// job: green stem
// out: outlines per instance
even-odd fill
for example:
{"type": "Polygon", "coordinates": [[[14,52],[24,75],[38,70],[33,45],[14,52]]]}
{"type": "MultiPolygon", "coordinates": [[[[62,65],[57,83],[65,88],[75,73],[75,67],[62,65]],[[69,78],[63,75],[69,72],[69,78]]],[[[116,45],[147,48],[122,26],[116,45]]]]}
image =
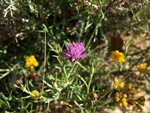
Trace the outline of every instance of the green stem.
{"type": "Polygon", "coordinates": [[[68,77],[66,71],[65,66],[63,66],[64,76],[65,74],[65,80],[67,84],[69,80],[68,81],[68,77]]]}
{"type": "Polygon", "coordinates": [[[76,64],[76,62],[75,62],[70,70],[68,74],[68,79],[70,76],[70,75],[73,71],[76,64]]]}
{"type": "Polygon", "coordinates": [[[48,113],[50,104],[50,100],[47,105],[47,109],[46,112],[48,113]]]}
{"type": "Polygon", "coordinates": [[[94,74],[94,70],[95,72],[94,67],[92,63],[92,72],[91,72],[89,81],[87,89],[87,94],[89,94],[91,82],[94,74]]]}
{"type": "Polygon", "coordinates": [[[76,61],[76,62],[79,66],[85,70],[87,70],[80,62],[76,61]]]}
{"type": "Polygon", "coordinates": [[[119,71],[122,71],[123,64],[121,62],[120,64],[119,71]]]}

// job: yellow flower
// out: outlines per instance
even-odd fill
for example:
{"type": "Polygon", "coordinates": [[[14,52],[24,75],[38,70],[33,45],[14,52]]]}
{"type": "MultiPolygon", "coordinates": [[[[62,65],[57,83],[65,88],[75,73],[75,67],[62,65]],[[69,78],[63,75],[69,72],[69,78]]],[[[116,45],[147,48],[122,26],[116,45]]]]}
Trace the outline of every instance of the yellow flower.
{"type": "Polygon", "coordinates": [[[125,101],[122,102],[124,107],[127,107],[128,103],[125,101]]]}
{"type": "Polygon", "coordinates": [[[33,65],[36,67],[38,67],[39,64],[36,60],[33,65]]]}
{"type": "Polygon", "coordinates": [[[118,87],[118,85],[114,85],[114,89],[117,89],[118,87]]]}
{"type": "Polygon", "coordinates": [[[132,84],[130,82],[128,85],[128,89],[131,89],[132,88],[132,84]]]}
{"type": "Polygon", "coordinates": [[[117,91],[115,94],[116,97],[119,97],[120,95],[117,91]]]}
{"type": "Polygon", "coordinates": [[[124,82],[122,82],[119,84],[119,88],[122,89],[124,86],[124,82]]]}
{"type": "Polygon", "coordinates": [[[32,90],[34,91],[30,92],[36,96],[30,96],[33,98],[31,99],[38,100],[38,97],[36,97],[38,93],[37,90],[32,90]]]}
{"type": "Polygon", "coordinates": [[[115,101],[119,102],[118,101],[121,99],[119,97],[115,97],[115,101]]]}
{"type": "Polygon", "coordinates": [[[141,73],[148,73],[149,70],[148,70],[146,65],[142,64],[140,64],[138,68],[138,71],[141,73]]]}
{"type": "Polygon", "coordinates": [[[112,51],[111,56],[110,54],[110,59],[111,57],[113,61],[118,62],[120,63],[125,62],[125,57],[123,53],[118,51],[117,49],[116,51],[112,51]]]}
{"type": "Polygon", "coordinates": [[[117,85],[118,83],[118,79],[116,77],[114,80],[114,84],[117,85]]]}
{"type": "Polygon", "coordinates": [[[26,67],[30,67],[30,70],[33,70],[35,68],[33,67],[38,67],[39,64],[36,59],[34,55],[29,56],[25,57],[25,61],[26,61],[25,65],[26,67]]]}
{"type": "Polygon", "coordinates": [[[30,66],[30,70],[33,70],[34,68],[34,66],[30,66]]]}
{"type": "Polygon", "coordinates": [[[123,94],[123,98],[127,98],[127,95],[125,94],[123,94]]]}
{"type": "Polygon", "coordinates": [[[30,67],[30,63],[28,62],[26,62],[25,65],[26,67],[30,67]]]}
{"type": "Polygon", "coordinates": [[[118,105],[121,107],[122,106],[122,102],[120,102],[122,101],[118,102],[118,105]]]}
{"type": "Polygon", "coordinates": [[[136,92],[135,88],[133,88],[130,90],[130,94],[135,94],[136,92]]]}
{"type": "Polygon", "coordinates": [[[29,56],[28,56],[26,57],[25,58],[26,63],[29,59],[29,56]]]}
{"type": "Polygon", "coordinates": [[[32,55],[30,57],[35,59],[35,57],[36,56],[32,55]]]}
{"type": "Polygon", "coordinates": [[[122,97],[121,102],[126,102],[126,100],[127,99],[123,98],[122,97]]]}

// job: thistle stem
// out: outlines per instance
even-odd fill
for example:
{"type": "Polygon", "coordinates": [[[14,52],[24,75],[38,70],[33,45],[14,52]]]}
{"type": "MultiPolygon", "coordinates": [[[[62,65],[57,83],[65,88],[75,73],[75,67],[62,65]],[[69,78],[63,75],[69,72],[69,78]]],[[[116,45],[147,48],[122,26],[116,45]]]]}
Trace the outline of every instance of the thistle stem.
{"type": "Polygon", "coordinates": [[[87,94],[89,94],[91,82],[94,74],[94,66],[92,64],[92,72],[91,72],[89,81],[87,89],[87,94]]]}

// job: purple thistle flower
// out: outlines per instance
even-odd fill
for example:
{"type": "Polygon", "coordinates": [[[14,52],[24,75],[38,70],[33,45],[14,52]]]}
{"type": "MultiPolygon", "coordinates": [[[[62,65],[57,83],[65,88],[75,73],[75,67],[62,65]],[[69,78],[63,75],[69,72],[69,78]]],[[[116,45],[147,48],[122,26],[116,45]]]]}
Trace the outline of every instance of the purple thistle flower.
{"type": "Polygon", "coordinates": [[[83,58],[88,57],[84,54],[81,54],[85,51],[84,46],[84,40],[83,42],[79,44],[78,42],[74,43],[73,41],[73,44],[69,43],[66,48],[66,50],[64,50],[64,52],[63,57],[67,58],[71,58],[72,62],[80,58],[83,58]]]}

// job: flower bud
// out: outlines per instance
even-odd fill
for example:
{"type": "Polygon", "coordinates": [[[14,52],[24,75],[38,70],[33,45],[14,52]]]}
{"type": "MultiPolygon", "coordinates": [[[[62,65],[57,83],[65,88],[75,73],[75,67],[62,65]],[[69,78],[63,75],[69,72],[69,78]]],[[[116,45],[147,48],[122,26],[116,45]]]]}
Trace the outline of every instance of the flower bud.
{"type": "Polygon", "coordinates": [[[118,102],[118,106],[121,107],[122,106],[122,102],[118,102]]]}
{"type": "Polygon", "coordinates": [[[32,64],[36,67],[38,67],[39,63],[36,61],[32,64]]]}
{"type": "Polygon", "coordinates": [[[125,106],[126,108],[128,104],[125,100],[123,103],[124,108],[125,106]]]}
{"type": "Polygon", "coordinates": [[[135,88],[133,88],[130,90],[130,94],[133,94],[133,96],[136,92],[135,88]]]}
{"type": "Polygon", "coordinates": [[[117,89],[118,87],[118,85],[114,85],[114,89],[117,89]]]}
{"type": "Polygon", "coordinates": [[[127,95],[125,94],[123,94],[123,98],[127,98],[127,95]]]}
{"type": "Polygon", "coordinates": [[[123,89],[124,85],[124,82],[122,82],[119,84],[119,88],[122,89],[123,89]]]}
{"type": "Polygon", "coordinates": [[[118,79],[116,77],[114,80],[114,84],[117,85],[118,83],[118,79]]]}
{"type": "MultiPolygon", "coordinates": [[[[38,95],[38,91],[37,90],[33,90],[31,93],[35,95],[38,95]]],[[[30,96],[33,98],[31,99],[38,100],[38,97],[34,96],[30,96]]]]}
{"type": "Polygon", "coordinates": [[[132,84],[130,82],[128,85],[128,89],[131,89],[132,88],[132,84]]]}
{"type": "Polygon", "coordinates": [[[30,77],[33,79],[37,79],[38,77],[38,73],[35,71],[34,71],[30,73],[30,77]]]}
{"type": "Polygon", "coordinates": [[[57,83],[55,81],[52,85],[53,88],[57,88],[57,83]]]}
{"type": "Polygon", "coordinates": [[[121,102],[126,102],[126,100],[127,99],[123,98],[122,97],[121,102]]]}
{"type": "Polygon", "coordinates": [[[26,62],[25,65],[26,67],[30,67],[30,63],[28,62],[26,62]]]}
{"type": "Polygon", "coordinates": [[[119,102],[118,101],[121,99],[119,97],[115,97],[115,101],[119,102]]]}
{"type": "Polygon", "coordinates": [[[90,97],[92,101],[93,100],[97,100],[98,96],[97,93],[93,92],[95,93],[92,93],[90,97]]]}
{"type": "Polygon", "coordinates": [[[118,96],[119,98],[120,95],[117,91],[115,95],[116,96],[118,96]]]}
{"type": "Polygon", "coordinates": [[[30,70],[33,70],[34,68],[34,66],[30,66],[30,70]]]}

